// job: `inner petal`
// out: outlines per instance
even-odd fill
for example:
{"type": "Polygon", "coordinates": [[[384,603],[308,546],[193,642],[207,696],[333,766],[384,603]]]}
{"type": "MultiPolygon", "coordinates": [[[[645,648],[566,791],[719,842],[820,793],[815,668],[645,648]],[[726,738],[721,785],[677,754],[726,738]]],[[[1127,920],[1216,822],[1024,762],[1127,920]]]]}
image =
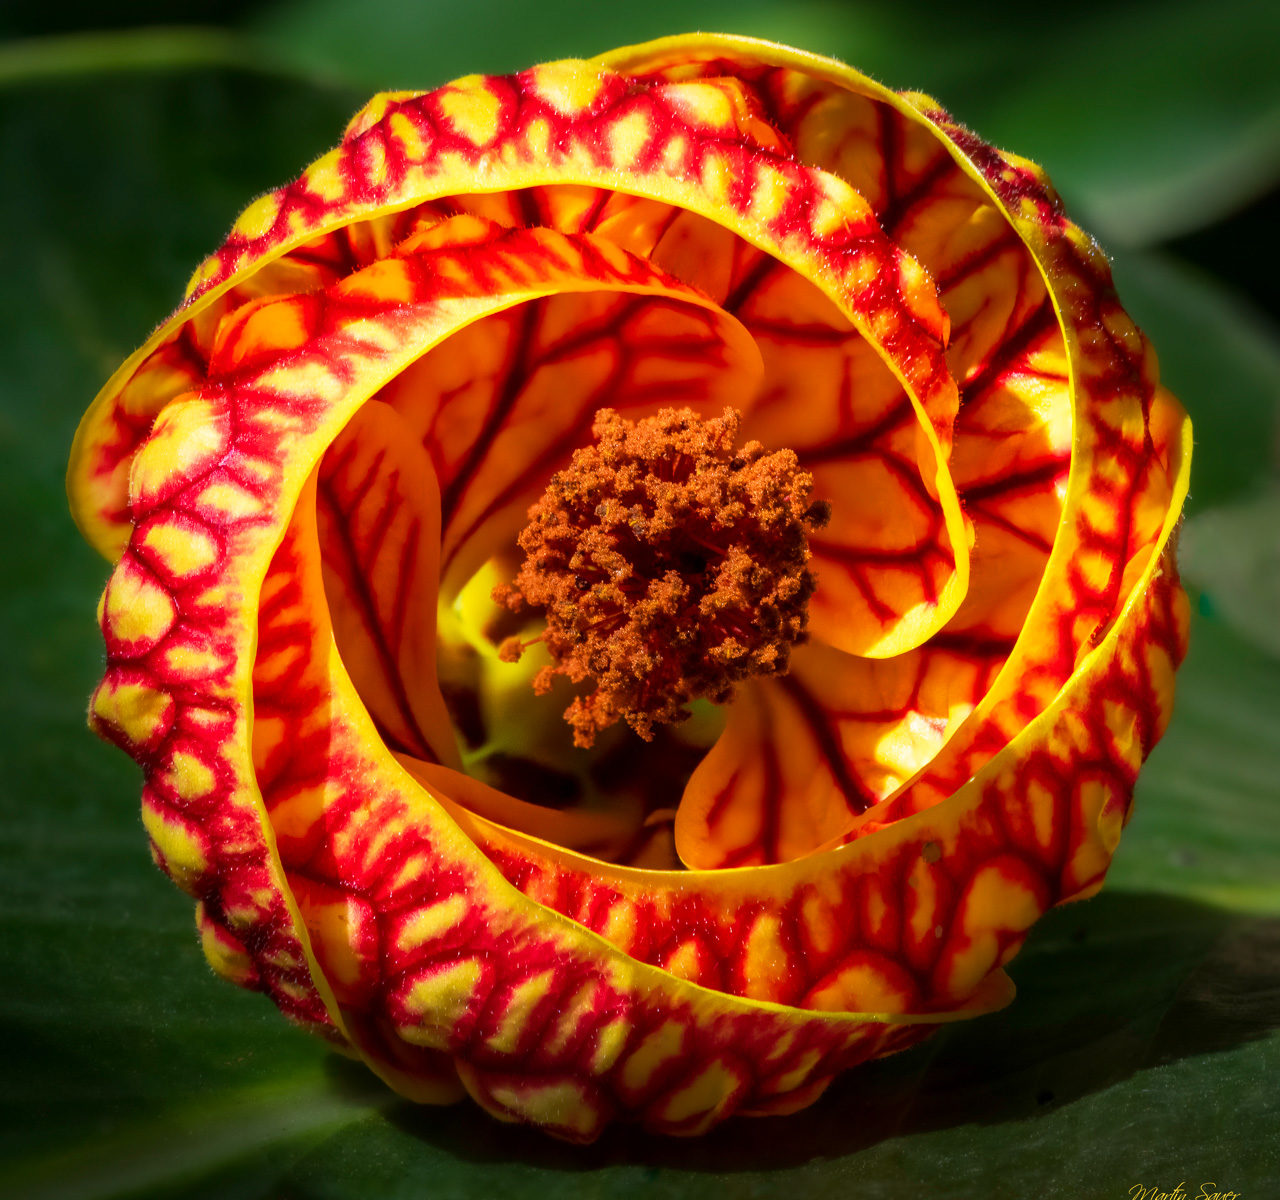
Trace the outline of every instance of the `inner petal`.
{"type": "Polygon", "coordinates": [[[317,521],[325,587],[336,644],[381,736],[389,747],[438,763],[457,764],[458,756],[453,731],[436,678],[436,593],[439,575],[439,497],[432,464],[394,409],[375,399],[365,404],[330,447],[319,470],[316,494],[317,521]]]}
{"type": "MultiPolygon", "coordinates": [[[[885,658],[922,643],[954,613],[967,586],[967,534],[939,488],[940,463],[912,399],[877,347],[853,329],[849,321],[816,286],[759,255],[740,270],[731,298],[736,316],[756,340],[765,367],[760,397],[750,414],[745,432],[768,445],[789,445],[816,480],[815,494],[832,504],[831,522],[810,544],[819,587],[809,614],[814,636],[848,652],[885,658]]],[[[949,429],[952,415],[941,392],[926,398],[927,421],[949,429]]]]}
{"type": "MultiPolygon", "coordinates": [[[[942,511],[938,444],[922,434],[917,406],[883,356],[817,287],[739,237],[703,218],[651,201],[575,188],[544,188],[483,199],[484,218],[563,220],[647,252],[665,269],[689,279],[741,320],[686,298],[609,289],[536,301],[465,327],[382,390],[378,398],[406,423],[442,483],[444,594],[455,599],[486,564],[500,559],[547,475],[576,448],[602,402],[640,416],[672,401],[714,412],[728,400],[747,411],[746,435],[795,446],[837,498],[833,535],[817,551],[823,562],[815,608],[820,632],[874,654],[906,649],[948,617],[963,591],[954,542],[959,525],[942,511]],[[765,389],[749,382],[759,363],[746,329],[753,333],[764,358],[765,389]],[[872,491],[884,499],[879,507],[863,503],[872,491]]],[[[411,253],[408,243],[459,203],[425,206],[416,224],[399,215],[397,253],[411,253]]],[[[425,761],[448,754],[402,737],[391,742],[425,761]]],[[[947,422],[945,395],[925,396],[942,405],[927,422],[931,435],[947,422]]],[[[376,253],[379,239],[347,236],[348,250],[367,241],[376,253]]],[[[584,255],[574,267],[601,270],[584,255]]],[[[619,269],[606,255],[601,274],[619,269]]]]}
{"type": "MultiPolygon", "coordinates": [[[[936,493],[936,453],[922,433],[910,396],[881,355],[817,287],[735,235],[699,216],[619,194],[592,203],[590,189],[546,188],[458,200],[484,224],[536,217],[590,226],[696,284],[724,308],[701,307],[673,297],[604,291],[553,297],[501,313],[463,329],[383,389],[378,397],[409,425],[440,478],[443,510],[443,597],[453,604],[481,573],[510,577],[513,538],[548,477],[586,440],[597,409],[605,403],[637,419],[675,401],[712,415],[729,402],[745,410],[744,435],[794,447],[821,482],[816,495],[835,499],[832,527],[813,543],[819,585],[812,607],[813,632],[827,643],[886,653],[915,643],[955,609],[956,566],[949,526],[936,493]],[[764,385],[753,382],[763,359],[764,385]]],[[[564,706],[551,697],[537,705],[485,647],[513,630],[490,611],[477,638],[456,637],[445,618],[445,685],[458,719],[471,718],[467,768],[492,786],[542,802],[588,804],[599,798],[595,763],[583,767],[542,717],[564,706]]],[[[784,840],[800,853],[828,836],[823,819],[784,840]]],[[[871,786],[867,805],[884,793],[871,786]]]]}
{"type": "MultiPolygon", "coordinates": [[[[923,649],[890,660],[866,694],[897,697],[879,713],[825,701],[843,689],[806,689],[808,708],[772,681],[755,684],[732,713],[724,741],[699,768],[683,800],[676,832],[682,858],[693,866],[769,861],[818,848],[829,833],[856,823],[862,807],[883,801],[929,761],[986,694],[1014,648],[1041,583],[1061,517],[1071,458],[1072,418],[1065,340],[1035,259],[991,197],[954,160],[934,131],[898,112],[883,99],[785,68],[732,64],[754,87],[760,109],[789,138],[801,160],[834,171],[865,195],[886,233],[931,270],[952,325],[947,360],[962,389],[950,467],[973,528],[972,579],[965,601],[923,649]],[[825,768],[785,788],[769,773],[793,761],[795,745],[812,743],[823,760],[815,729],[840,731],[827,745],[845,745],[848,784],[840,788],[825,768]],[[859,737],[850,737],[849,712],[859,721],[859,737]],[[881,768],[885,753],[895,761],[892,772],[881,768]]],[[[767,441],[789,425],[822,431],[803,460],[833,502],[834,520],[864,524],[838,544],[811,543],[823,583],[813,601],[811,629],[836,647],[855,648],[839,631],[842,613],[878,605],[890,583],[925,600],[937,565],[936,517],[912,443],[916,428],[906,397],[866,342],[852,341],[821,303],[812,306],[786,273],[761,272],[734,311],[759,343],[766,371],[750,432],[767,441]],[[858,399],[854,414],[797,403],[795,379],[816,381],[820,393],[858,399]],[[865,581],[866,559],[873,563],[878,589],[865,581]],[[837,415],[851,424],[840,430],[830,419],[837,415]]],[[[711,60],[700,68],[671,68],[677,75],[722,73],[728,64],[711,60]]],[[[866,664],[850,665],[852,680],[864,677],[866,664]]]]}
{"type": "Polygon", "coordinates": [[[712,416],[731,403],[749,403],[757,385],[759,355],[741,327],[724,313],[672,297],[619,291],[554,296],[475,323],[435,349],[383,390],[379,398],[399,412],[433,463],[440,482],[443,520],[442,553],[444,593],[451,598],[488,559],[508,548],[547,481],[589,437],[597,410],[608,405],[630,417],[647,417],[672,402],[712,416]]]}
{"type": "MultiPolygon", "coordinates": [[[[950,467],[973,528],[972,585],[963,607],[942,633],[985,663],[979,679],[1006,660],[1029,609],[1062,513],[1071,448],[1071,413],[1064,338],[1034,257],[988,192],[959,165],[935,129],[899,110],[885,91],[770,60],[768,49],[743,47],[707,54],[703,61],[668,57],[662,48],[626,56],[623,69],[647,81],[734,78],[750,91],[754,107],[784,136],[799,161],[830,171],[851,184],[867,200],[885,234],[930,271],[951,324],[947,360],[962,389],[950,467]]],[[[884,506],[889,547],[908,545],[921,528],[908,480],[884,491],[905,505],[894,515],[884,506]]],[[[892,396],[879,402],[864,376],[859,394],[871,421],[878,414],[892,423],[892,396]]],[[[855,447],[851,455],[868,469],[887,474],[893,461],[855,447]]],[[[766,367],[765,397],[770,393],[770,354],[749,314],[739,314],[761,344],[766,367]]],[[[814,613],[815,630],[823,630],[820,595],[814,613]]]]}
{"type": "Polygon", "coordinates": [[[788,676],[750,681],[731,708],[723,735],[692,776],[682,798],[675,825],[676,849],[686,867],[703,870],[790,861],[838,839],[858,816],[895,791],[941,748],[951,730],[972,707],[965,698],[986,686],[981,667],[960,654],[928,646],[890,660],[858,658],[817,643],[796,649],[788,676]]]}
{"type": "MultiPolygon", "coordinates": [[[[916,398],[905,388],[890,351],[865,337],[819,287],[728,229],[694,213],[642,198],[569,187],[451,198],[451,205],[494,223],[540,220],[608,239],[698,289],[752,337],[764,369],[762,383],[751,392],[726,388],[718,394],[744,412],[743,437],[795,449],[804,468],[822,474],[817,496],[832,500],[833,520],[813,546],[819,589],[810,614],[815,635],[851,652],[888,656],[922,642],[954,613],[967,587],[968,537],[948,474],[931,431],[950,429],[956,394],[942,387],[916,398]]],[[[444,493],[446,589],[453,593],[484,558],[461,544],[482,531],[486,545],[511,532],[557,462],[586,440],[594,410],[603,400],[633,416],[648,415],[660,400],[720,411],[707,398],[705,366],[715,364],[717,331],[707,314],[686,314],[682,330],[652,304],[638,307],[633,299],[594,297],[564,309],[503,315],[456,337],[389,390],[396,403],[419,412],[444,493]],[[481,448],[499,438],[513,439],[532,468],[517,480],[495,472],[481,448]],[[572,368],[583,400],[577,405],[547,399],[566,368],[572,368]],[[544,448],[537,458],[522,447],[537,444],[539,427],[544,448]],[[554,419],[556,438],[545,436],[554,419]]],[[[914,265],[904,259],[900,268],[915,286],[914,265]]]]}
{"type": "MultiPolygon", "coordinates": [[[[580,440],[576,433],[604,401],[642,411],[675,397],[714,410],[754,390],[759,365],[751,342],[729,317],[710,309],[706,300],[617,251],[598,252],[549,233],[531,249],[548,249],[562,266],[585,265],[595,272],[575,281],[582,292],[565,291],[465,327],[366,403],[326,453],[317,478],[317,518],[326,592],[337,648],[383,740],[420,776],[430,767],[466,764],[474,780],[452,771],[430,775],[435,786],[490,815],[505,802],[505,822],[538,836],[562,835],[568,844],[672,866],[669,818],[652,818],[652,796],[673,793],[653,771],[619,779],[619,767],[635,756],[613,740],[591,759],[571,758],[555,704],[533,700],[509,666],[497,664],[489,604],[477,629],[474,587],[441,596],[440,492],[454,519],[443,546],[470,556],[453,573],[464,584],[487,577],[473,567],[511,548],[531,490],[580,440]],[[488,380],[496,413],[479,408],[469,387],[452,388],[456,373],[486,381],[482,357],[520,329],[537,336],[526,356],[487,368],[509,384],[488,380]],[[444,488],[438,487],[433,451],[443,466],[444,488]]],[[[715,733],[691,745],[686,737],[668,739],[676,791],[715,733]]],[[[453,224],[448,235],[485,234],[485,224],[453,224]]],[[[237,346],[252,346],[250,316],[237,331],[237,346]]]]}

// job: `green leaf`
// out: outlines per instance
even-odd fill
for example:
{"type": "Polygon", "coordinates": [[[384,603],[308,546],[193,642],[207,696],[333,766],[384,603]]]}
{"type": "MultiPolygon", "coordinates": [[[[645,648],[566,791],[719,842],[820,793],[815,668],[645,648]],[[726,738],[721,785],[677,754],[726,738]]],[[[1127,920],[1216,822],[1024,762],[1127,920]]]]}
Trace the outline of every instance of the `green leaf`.
{"type": "Polygon", "coordinates": [[[290,174],[331,141],[354,100],[238,74],[0,91],[0,224],[7,232],[0,247],[0,559],[6,567],[0,610],[6,653],[0,666],[0,868],[6,883],[0,901],[0,1006],[12,1035],[0,1065],[0,1157],[58,1154],[128,1120],[162,1130],[175,1105],[184,1110],[201,1094],[234,1097],[317,1068],[317,1048],[251,999],[215,987],[196,944],[189,906],[147,865],[137,807],[138,773],[122,756],[95,744],[84,723],[87,698],[103,656],[92,610],[107,567],[81,542],[68,517],[62,480],[70,439],[80,414],[108,374],[179,297],[186,272],[221,238],[245,198],[290,174]]]}
{"type": "Polygon", "coordinates": [[[1217,617],[1254,644],[1280,659],[1280,625],[1275,617],[1280,610],[1280,489],[1273,487],[1245,501],[1196,514],[1185,523],[1180,540],[1180,562],[1185,582],[1198,589],[1200,610],[1217,617]]]}
{"type": "Polygon", "coordinates": [[[259,50],[251,41],[228,30],[205,28],[154,28],[104,32],[76,33],[0,43],[0,87],[11,87],[36,82],[56,82],[63,79],[80,80],[90,76],[141,71],[222,67],[288,73],[289,67],[259,50]]]}
{"type": "MultiPolygon", "coordinates": [[[[202,71],[0,92],[0,474],[3,662],[0,672],[0,1019],[8,1037],[0,1063],[0,1194],[29,1197],[291,1200],[497,1196],[699,1197],[713,1190],[752,1197],[1129,1196],[1133,1186],[1237,1189],[1248,1200],[1274,1193],[1280,1180],[1276,1079],[1280,1066],[1280,750],[1273,732],[1280,701],[1280,663],[1212,616],[1197,621],[1174,724],[1149,766],[1108,887],[1099,898],[1049,915],[1011,968],[1021,995],[1005,1012],[946,1030],[926,1046],[845,1077],[816,1108],[795,1118],[733,1124],[700,1141],[655,1140],[624,1129],[583,1150],[495,1123],[472,1106],[420,1110],[393,1098],[363,1070],[288,1026],[265,1001],[213,979],[197,947],[188,903],[150,866],[137,813],[137,770],[85,731],[82,713],[102,656],[92,611],[107,569],[80,543],[65,512],[61,474],[76,418],[110,370],[177,299],[186,272],[213,246],[248,197],[289,176],[333,140],[358,96],[244,73],[202,71]]],[[[1204,462],[1240,455],[1250,480],[1265,469],[1255,400],[1238,398],[1233,320],[1154,269],[1148,279],[1154,329],[1164,299],[1188,378],[1223,379],[1226,398],[1193,400],[1204,462]]],[[[1233,494],[1225,467],[1208,475],[1215,500],[1233,494]]]]}
{"type": "MultiPolygon", "coordinates": [[[[1276,714],[1280,712],[1280,660],[1262,654],[1226,624],[1208,616],[1193,622],[1190,655],[1179,674],[1174,722],[1142,772],[1134,817],[1112,868],[1108,886],[1134,891],[1167,892],[1235,909],[1280,915],[1280,748],[1276,735],[1276,714]]],[[[1280,1020],[1280,994],[1275,1013],[1280,1020]]]]}
{"type": "Polygon", "coordinates": [[[1276,474],[1280,464],[1280,346],[1274,326],[1245,300],[1211,278],[1166,256],[1132,253],[1117,256],[1112,268],[1122,303],[1155,344],[1162,380],[1186,406],[1194,426],[1193,470],[1188,512],[1195,512],[1231,499],[1249,496],[1276,474]]]}
{"type": "Polygon", "coordinates": [[[410,0],[374,0],[358,9],[340,0],[290,0],[268,9],[247,28],[275,54],[304,68],[350,79],[376,90],[434,87],[460,74],[510,72],[553,59],[583,56],[688,30],[693,23],[703,29],[783,40],[828,53],[856,21],[862,27],[859,38],[879,47],[898,44],[898,23],[878,13],[879,5],[856,2],[848,7],[818,0],[783,6],[764,0],[703,0],[695,12],[679,0],[653,0],[643,5],[578,5],[564,2],[539,5],[536,20],[519,0],[480,0],[423,5],[410,0]]]}

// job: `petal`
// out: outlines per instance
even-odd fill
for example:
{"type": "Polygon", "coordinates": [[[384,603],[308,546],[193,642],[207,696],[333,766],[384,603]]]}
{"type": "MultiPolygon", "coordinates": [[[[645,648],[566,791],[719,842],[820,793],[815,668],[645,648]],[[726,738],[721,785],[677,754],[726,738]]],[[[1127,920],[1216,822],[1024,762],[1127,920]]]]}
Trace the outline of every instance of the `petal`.
{"type": "Polygon", "coordinates": [[[701,871],[796,859],[838,839],[859,815],[896,791],[944,743],[949,720],[962,719],[969,709],[958,699],[976,687],[973,664],[951,652],[927,647],[892,660],[855,658],[818,643],[794,650],[791,671],[782,678],[755,679],[743,685],[731,708],[724,733],[691,777],[682,797],[675,824],[676,848],[684,865],[701,871]]]}
{"type": "MultiPolygon", "coordinates": [[[[1030,602],[1057,524],[1070,448],[1071,418],[1063,340],[1035,258],[986,189],[966,173],[967,161],[892,92],[839,63],[741,37],[669,38],[605,55],[603,61],[647,80],[733,77],[752,88],[759,108],[792,145],[799,160],[839,175],[863,195],[886,233],[932,274],[950,323],[949,365],[962,386],[951,469],[973,528],[973,569],[962,629],[982,628],[985,647],[994,651],[993,625],[1007,631],[1006,656],[1030,602]],[[1017,500],[991,513],[993,493],[1007,481],[1017,500]]],[[[836,546],[814,540],[825,589],[815,600],[814,635],[844,649],[859,649],[833,632],[844,610],[879,601],[853,548],[864,544],[880,573],[923,599],[939,581],[938,538],[930,532],[934,516],[911,474],[911,429],[893,393],[880,394],[854,360],[851,390],[865,416],[861,431],[842,430],[811,450],[805,465],[820,469],[853,497],[882,496],[880,503],[842,506],[871,529],[836,546]]],[[[830,352],[825,343],[805,346],[805,367],[830,352]]],[[[815,341],[811,322],[794,324],[815,341]]]]}
{"type": "MultiPolygon", "coordinates": [[[[1044,275],[1054,281],[1054,302],[1065,339],[1073,411],[1071,464],[1059,527],[1038,589],[1011,654],[976,709],[942,753],[897,797],[863,817],[869,829],[937,801],[1013,738],[1064,685],[1111,632],[1141,576],[1159,554],[1172,512],[1176,516],[1185,498],[1190,461],[1190,427],[1180,405],[1157,383],[1155,361],[1149,345],[1117,303],[1105,257],[1090,239],[1062,217],[1058,203],[1038,168],[980,146],[923,97],[913,101],[954,138],[958,149],[974,155],[969,171],[989,187],[1036,258],[1044,275]]],[[[1019,500],[1016,472],[1005,492],[1011,505],[1019,500]]],[[[1168,697],[1154,698],[1152,720],[1168,706],[1168,697]]]]}
{"type": "MultiPolygon", "coordinates": [[[[592,187],[639,197],[653,208],[689,213],[667,231],[675,264],[720,262],[704,239],[715,225],[758,248],[819,289],[875,355],[905,396],[903,444],[891,448],[933,514],[928,522],[936,566],[922,580],[895,559],[881,572],[882,547],[873,544],[859,563],[862,589],[871,596],[832,632],[846,648],[884,656],[916,645],[950,617],[967,590],[969,535],[947,464],[957,393],[941,347],[946,323],[925,273],[882,234],[864,200],[835,176],[795,165],[763,131],[734,87],[633,89],[620,77],[584,63],[564,63],[507,79],[467,80],[424,96],[378,98],[354,121],[343,144],[291,185],[263,197],[242,216],[224,247],[195,274],[187,305],[121,368],[87,414],[77,435],[68,484],[84,532],[109,556],[117,552],[126,531],[122,473],[150,419],[192,379],[151,381],[151,366],[180,341],[198,365],[222,313],[282,281],[327,279],[348,254],[372,251],[412,229],[408,211],[425,204],[424,215],[439,219],[441,197],[557,186],[568,191],[525,216],[582,222],[595,203],[584,199],[592,187]],[[334,230],[363,227],[339,240],[334,230]]],[[[654,231],[623,209],[595,214],[603,231],[625,245],[654,231]]],[[[838,413],[848,395],[819,388],[822,412],[838,413]]],[[[852,522],[848,537],[871,536],[875,524],[852,522]]],[[[689,281],[714,294],[716,281],[700,276],[689,281]]]]}
{"type": "MultiPolygon", "coordinates": [[[[825,294],[797,274],[776,269],[776,260],[752,256],[732,271],[712,295],[734,313],[759,347],[764,373],[759,396],[745,411],[744,434],[767,445],[792,447],[815,480],[815,495],[831,503],[831,521],[810,542],[818,588],[809,609],[814,636],[849,652],[888,657],[924,642],[953,614],[968,585],[968,532],[955,500],[955,487],[945,463],[957,397],[950,387],[936,389],[916,402],[876,343],[861,335],[825,294]],[[921,433],[926,427],[939,432],[936,442],[921,433]]],[[[683,275],[663,252],[665,242],[654,258],[683,275]]],[[[905,258],[898,267],[909,277],[916,264],[905,258]]],[[[723,263],[733,263],[732,253],[711,256],[723,263]]]]}
{"type": "Polygon", "coordinates": [[[855,981],[912,1012],[937,1011],[993,984],[991,973],[1015,954],[1032,922],[1050,905],[1094,891],[1100,885],[1126,816],[1138,767],[1167,725],[1174,671],[1185,649],[1187,609],[1167,547],[1177,519],[1171,515],[1160,536],[1161,556],[1150,560],[1116,624],[1064,689],[1011,743],[949,797],[896,823],[865,823],[866,837],[781,864],[744,871],[640,871],[608,865],[464,818],[463,827],[520,890],[607,938],[639,961],[653,963],[701,985],[784,1004],[810,1005],[839,992],[835,980],[855,981]]]}
{"type": "MultiPolygon", "coordinates": [[[[1024,219],[1012,222],[1023,242],[1046,262],[1038,273],[1061,281],[1063,295],[1077,305],[1100,304],[1102,313],[1065,310],[1056,333],[1041,335],[1033,289],[1007,311],[1027,313],[1021,323],[1030,331],[1010,360],[1014,377],[1037,376],[1021,397],[1013,387],[988,388],[981,365],[975,370],[975,437],[993,437],[1010,410],[1034,436],[1040,428],[1053,446],[1038,480],[1012,464],[973,486],[999,485],[977,499],[994,510],[989,526],[999,528],[1021,493],[1037,497],[1022,525],[1009,530],[1013,538],[1030,544],[1052,527],[1049,492],[1061,489],[1060,445],[1063,422],[1052,405],[1037,409],[1038,388],[1061,382],[1062,345],[1076,386],[1071,398],[1079,416],[1071,423],[1076,446],[1088,447],[1104,409],[1136,431],[1144,495],[1136,494],[1142,534],[1127,551],[1122,541],[1115,559],[1126,566],[1106,582],[1117,608],[1101,626],[1086,609],[1079,621],[1066,596],[1056,601],[1085,632],[1089,655],[1056,660],[1045,652],[1044,626],[1037,620],[1017,648],[1033,668],[1016,700],[1004,708],[1016,723],[981,742],[972,736],[986,714],[981,711],[963,725],[964,739],[952,742],[967,748],[950,763],[963,762],[971,775],[987,764],[983,798],[989,817],[1012,828],[986,831],[997,842],[1012,835],[1019,851],[1050,882],[1033,903],[1053,902],[1097,887],[1128,800],[1134,772],[1166,724],[1173,671],[1185,648],[1185,606],[1166,547],[1185,493],[1188,433],[1176,405],[1154,387],[1145,346],[1138,337],[1092,339],[1092,356],[1080,357],[1078,330],[1110,326],[1133,333],[1114,305],[1105,277],[1077,231],[1059,219],[1048,200],[1035,211],[1054,215],[1051,240],[1042,226],[1024,219]],[[1075,754],[1096,755],[1107,768],[1085,776],[1069,768],[1075,754]],[[1109,697],[1082,721],[1071,710],[1088,695],[1109,697]],[[1092,387],[1107,376],[1131,382],[1129,391],[1092,387]],[[1016,735],[1036,713],[1034,734],[1016,735]],[[1107,832],[1090,834],[1097,820],[1107,832]]],[[[511,839],[500,842],[503,869],[526,890],[587,924],[601,928],[598,906],[608,896],[607,925],[629,951],[662,962],[685,928],[697,944],[718,943],[720,954],[689,953],[680,960],[702,981],[753,978],[748,970],[731,971],[732,921],[718,926],[691,894],[720,894],[726,886],[722,878],[680,877],[681,904],[657,901],[664,935],[658,947],[648,941],[648,926],[639,914],[650,913],[665,887],[653,872],[635,880],[594,864],[573,864],[571,855],[546,856],[511,839]],[[675,911],[682,918],[668,935],[675,911]]],[[[991,588],[983,611],[942,639],[942,647],[974,662],[967,702],[984,696],[1012,647],[996,634],[1009,615],[1000,608],[998,588],[991,588]]],[[[864,863],[867,875],[879,881],[867,916],[874,927],[887,929],[885,944],[903,944],[891,916],[894,903],[905,899],[885,861],[864,863]]],[[[929,792],[917,807],[898,812],[927,810],[935,821],[948,822],[965,808],[958,795],[974,795],[958,769],[942,788],[929,792]]],[[[872,845],[883,846],[893,826],[882,816],[892,812],[893,800],[868,811],[858,827],[872,845]]],[[[1110,513],[1124,513],[1132,492],[1113,452],[1105,469],[1111,477],[1110,513]]],[[[983,181],[960,147],[951,143],[947,153],[973,180],[983,181]]],[[[1051,608],[1041,599],[1054,591],[1052,581],[1039,589],[1033,618],[1051,608]]],[[[1019,186],[1031,192],[1040,184],[1024,170],[1015,176],[1019,186]]],[[[740,39],[716,39],[746,53],[756,50],[740,39]]],[[[822,68],[839,79],[855,74],[826,62],[822,68]]],[[[945,974],[952,982],[975,977],[968,968],[945,974]]],[[[1005,201],[988,191],[992,205],[1003,213],[1005,201]]],[[[901,100],[885,92],[886,103],[905,109],[901,100]]],[[[1098,504],[1092,518],[1097,525],[1107,509],[1098,504]]],[[[1070,487],[1079,488],[1080,472],[1072,469],[1070,487]]],[[[922,853],[933,859],[934,843],[928,839],[922,853]]],[[[751,888],[761,887],[761,874],[752,872],[751,888]]],[[[836,934],[825,934],[827,944],[839,943],[836,934]]]]}
{"type": "Polygon", "coordinates": [[[717,36],[667,39],[605,55],[608,65],[646,79],[734,76],[751,81],[771,122],[793,140],[800,158],[843,175],[867,196],[883,225],[932,271],[955,322],[949,357],[963,388],[952,467],[976,535],[971,595],[935,643],[981,661],[971,715],[902,793],[854,818],[850,829],[870,832],[952,794],[1057,694],[1114,623],[1161,542],[1168,514],[1181,506],[1186,487],[1185,418],[1173,397],[1158,387],[1151,349],[1116,301],[1105,256],[1068,220],[1041,170],[1023,160],[999,153],[957,125],[929,97],[895,94],[840,63],[746,39],[717,36]]]}
{"type": "MultiPolygon", "coordinates": [[[[366,897],[336,883],[325,869],[335,856],[355,859],[379,834],[371,830],[336,844],[325,807],[326,781],[334,766],[331,724],[331,677],[338,673],[346,682],[328,615],[317,520],[317,488],[314,474],[306,483],[291,525],[262,582],[252,683],[252,765],[259,801],[269,824],[271,842],[263,849],[281,876],[280,891],[296,914],[296,928],[308,956],[317,991],[344,1040],[358,1047],[369,1036],[351,999],[369,993],[380,950],[379,916],[366,897]]],[[[447,1103],[462,1094],[449,1058],[421,1047],[402,1044],[384,1047],[374,1067],[393,1086],[420,1102],[447,1103]]],[[[253,928],[249,945],[260,940],[262,928],[253,928]]],[[[219,904],[218,888],[205,903],[219,904]]]]}
{"type": "Polygon", "coordinates": [[[577,809],[559,809],[521,801],[462,772],[399,754],[396,761],[452,814],[464,809],[472,818],[519,830],[535,839],[597,858],[614,860],[634,838],[642,814],[614,809],[592,811],[577,809]]]}
{"type": "Polygon", "coordinates": [[[387,744],[444,764],[458,761],[453,732],[436,677],[436,597],[439,574],[439,497],[431,464],[393,408],[376,400],[359,410],[326,455],[317,481],[317,503],[326,595],[333,616],[337,646],[387,744]]]}
{"type": "MultiPolygon", "coordinates": [[[[851,981],[823,993],[828,1002],[877,1001],[883,1011],[802,1012],[701,991],[670,972],[643,966],[572,922],[558,919],[505,883],[496,866],[474,852],[474,831],[498,828],[462,808],[453,810],[464,836],[434,792],[419,791],[382,747],[335,652],[322,607],[311,605],[309,620],[274,621],[262,631],[262,648],[307,665],[277,706],[260,705],[282,729],[258,774],[282,865],[343,1027],[367,1059],[392,1085],[417,1098],[439,1098],[448,1082],[430,1075],[446,1054],[454,1058],[461,1081],[476,1099],[500,1115],[548,1123],[564,1137],[590,1139],[607,1117],[623,1110],[667,1132],[693,1132],[747,1103],[764,1108],[812,1095],[836,1064],[847,1064],[910,1040],[944,1015],[889,1016],[898,997],[889,984],[900,972],[859,962],[860,993],[851,981]]],[[[265,583],[319,594],[318,546],[305,492],[265,583]]],[[[998,983],[976,999],[970,1011],[1002,1002],[1006,994],[998,983]]],[[[421,776],[456,785],[454,773],[410,763],[421,776]]]]}

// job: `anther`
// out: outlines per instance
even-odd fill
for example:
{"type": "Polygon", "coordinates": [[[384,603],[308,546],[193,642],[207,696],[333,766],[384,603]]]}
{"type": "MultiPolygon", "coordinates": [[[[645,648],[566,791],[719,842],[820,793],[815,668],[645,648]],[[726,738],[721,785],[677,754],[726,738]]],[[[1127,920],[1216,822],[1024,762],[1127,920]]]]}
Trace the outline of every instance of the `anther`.
{"type": "Polygon", "coordinates": [[[757,441],[735,446],[741,418],[733,408],[708,421],[688,409],[666,409],[637,423],[601,409],[592,428],[597,443],[575,451],[569,466],[553,476],[517,541],[526,558],[512,583],[495,588],[494,599],[516,612],[542,611],[547,627],[532,639],[507,638],[498,651],[502,661],[515,662],[527,646],[541,640],[554,660],[534,677],[534,690],[544,695],[558,674],[589,687],[564,712],[579,746],[590,747],[598,732],[623,719],[644,739],[652,739],[654,726],[683,720],[693,699],[725,703],[737,684],[752,676],[786,673],[792,647],[805,639],[808,602],[816,585],[808,566],[807,531],[821,528],[830,517],[827,504],[810,500],[813,482],[790,449],[767,451],[757,441]]]}

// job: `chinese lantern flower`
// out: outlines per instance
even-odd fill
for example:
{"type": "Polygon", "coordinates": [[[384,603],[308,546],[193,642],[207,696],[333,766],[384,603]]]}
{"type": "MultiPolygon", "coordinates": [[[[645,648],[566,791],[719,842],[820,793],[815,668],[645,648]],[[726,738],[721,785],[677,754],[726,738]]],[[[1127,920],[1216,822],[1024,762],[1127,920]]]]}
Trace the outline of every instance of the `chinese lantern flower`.
{"type": "Polygon", "coordinates": [[[99,611],[108,659],[90,722],[143,766],[143,818],[158,865],[191,896],[212,967],[363,1060],[404,1097],[438,1104],[469,1094],[495,1116],[589,1141],[613,1118],[694,1134],[733,1114],[789,1113],[812,1102],[837,1073],[1011,999],[1004,967],[1045,909],[1098,889],[1129,813],[1136,772],[1166,726],[1187,623],[1171,542],[1188,481],[1189,428],[1143,337],[1116,301],[1105,257],[1068,219],[1040,169],[980,142],[924,95],[892,92],[838,62],[749,39],[698,35],[372,101],[298,181],[256,200],[193,278],[183,305],[117,372],[82,421],[68,486],[81,530],[115,565],[99,611]]]}

